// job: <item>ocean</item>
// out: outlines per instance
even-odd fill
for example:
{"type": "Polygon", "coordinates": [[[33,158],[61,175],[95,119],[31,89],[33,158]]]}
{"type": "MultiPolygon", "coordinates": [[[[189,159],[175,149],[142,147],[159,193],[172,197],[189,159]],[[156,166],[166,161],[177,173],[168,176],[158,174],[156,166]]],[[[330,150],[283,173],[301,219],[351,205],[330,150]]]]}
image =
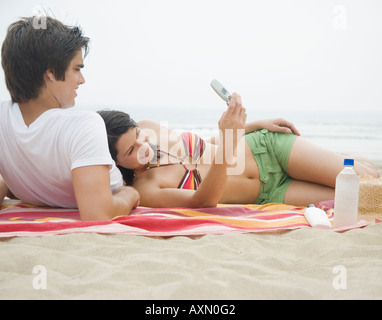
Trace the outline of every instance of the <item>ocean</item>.
{"type": "MultiPolygon", "coordinates": [[[[277,118],[281,117],[293,123],[300,132],[301,136],[322,147],[337,152],[354,153],[372,160],[382,175],[382,110],[360,111],[321,110],[320,112],[307,110],[265,110],[247,109],[247,122],[259,119],[277,118]]],[[[218,135],[218,121],[224,110],[224,104],[222,108],[195,108],[189,109],[182,107],[177,108],[132,106],[126,107],[118,107],[118,109],[127,113],[136,121],[147,119],[160,123],[172,129],[192,131],[205,138],[218,135]]],[[[91,107],[77,107],[82,109],[97,110],[91,107]]]]}

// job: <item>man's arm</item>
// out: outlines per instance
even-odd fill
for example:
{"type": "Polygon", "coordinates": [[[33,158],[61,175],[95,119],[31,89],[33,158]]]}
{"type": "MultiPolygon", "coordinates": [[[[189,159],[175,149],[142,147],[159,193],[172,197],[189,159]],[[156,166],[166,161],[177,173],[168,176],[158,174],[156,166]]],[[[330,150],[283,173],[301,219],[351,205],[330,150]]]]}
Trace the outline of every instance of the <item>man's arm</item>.
{"type": "Polygon", "coordinates": [[[110,180],[109,165],[97,165],[95,166],[91,166],[79,167],[72,170],[72,179],[79,211],[82,220],[108,220],[120,215],[128,215],[132,209],[138,205],[139,201],[139,194],[134,188],[122,186],[113,195],[110,189],[110,180]]]}

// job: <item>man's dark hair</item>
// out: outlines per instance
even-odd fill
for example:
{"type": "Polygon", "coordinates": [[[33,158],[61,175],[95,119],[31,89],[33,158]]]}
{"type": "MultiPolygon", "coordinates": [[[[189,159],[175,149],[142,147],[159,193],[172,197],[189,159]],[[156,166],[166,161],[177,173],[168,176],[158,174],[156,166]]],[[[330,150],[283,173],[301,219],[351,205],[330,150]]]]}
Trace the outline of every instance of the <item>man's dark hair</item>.
{"type": "Polygon", "coordinates": [[[67,26],[55,19],[50,17],[27,17],[12,23],[8,28],[7,34],[1,49],[2,65],[5,75],[6,84],[11,96],[13,102],[22,103],[38,97],[40,93],[41,88],[45,85],[43,75],[47,70],[51,70],[57,80],[65,81],[65,73],[71,61],[79,50],[84,49],[85,57],[88,51],[89,38],[83,36],[80,28],[67,26]],[[46,23],[43,28],[35,22],[41,19],[46,19],[46,23]]]}

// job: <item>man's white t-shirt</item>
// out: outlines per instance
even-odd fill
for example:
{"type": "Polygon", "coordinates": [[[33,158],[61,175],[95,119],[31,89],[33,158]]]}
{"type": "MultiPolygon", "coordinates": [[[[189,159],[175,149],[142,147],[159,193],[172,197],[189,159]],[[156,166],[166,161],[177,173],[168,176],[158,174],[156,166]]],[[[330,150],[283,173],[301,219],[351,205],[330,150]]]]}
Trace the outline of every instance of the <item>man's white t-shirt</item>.
{"type": "Polygon", "coordinates": [[[24,202],[32,204],[68,208],[77,208],[71,173],[72,170],[79,167],[97,165],[110,165],[110,183],[113,192],[123,184],[121,174],[110,155],[104,121],[97,113],[88,111],[79,111],[71,109],[51,109],[43,113],[28,127],[24,121],[18,104],[10,102],[0,102],[0,173],[12,193],[18,198],[24,202]]]}

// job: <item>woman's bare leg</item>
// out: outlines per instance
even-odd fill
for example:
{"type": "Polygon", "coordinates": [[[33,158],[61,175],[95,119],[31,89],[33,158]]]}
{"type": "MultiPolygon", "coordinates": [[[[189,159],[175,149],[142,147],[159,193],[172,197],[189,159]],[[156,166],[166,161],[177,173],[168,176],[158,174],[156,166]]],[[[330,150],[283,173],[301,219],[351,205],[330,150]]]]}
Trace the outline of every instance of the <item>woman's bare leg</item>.
{"type": "Polygon", "coordinates": [[[286,204],[298,206],[307,206],[310,204],[315,204],[321,201],[334,199],[334,193],[335,189],[327,186],[322,185],[304,181],[292,180],[286,192],[284,199],[284,203],[286,204]]]}
{"type": "MultiPolygon", "coordinates": [[[[336,177],[343,168],[343,161],[346,156],[324,149],[300,137],[297,137],[291,150],[288,165],[288,172],[292,179],[314,183],[334,188],[336,177]]],[[[370,166],[365,160],[357,159],[355,162],[355,170],[358,175],[368,174],[378,178],[378,171],[370,166]]]]}
{"type": "MultiPolygon", "coordinates": [[[[290,184],[285,194],[284,203],[288,204],[306,206],[312,203],[314,204],[320,201],[334,199],[335,185],[336,178],[338,174],[343,168],[343,161],[346,156],[322,148],[300,137],[297,137],[290,153],[288,165],[288,174],[294,179],[290,184]]],[[[355,158],[355,170],[359,175],[364,174],[368,174],[378,178],[379,175],[377,169],[373,166],[369,160],[360,158],[355,158]]]]}

